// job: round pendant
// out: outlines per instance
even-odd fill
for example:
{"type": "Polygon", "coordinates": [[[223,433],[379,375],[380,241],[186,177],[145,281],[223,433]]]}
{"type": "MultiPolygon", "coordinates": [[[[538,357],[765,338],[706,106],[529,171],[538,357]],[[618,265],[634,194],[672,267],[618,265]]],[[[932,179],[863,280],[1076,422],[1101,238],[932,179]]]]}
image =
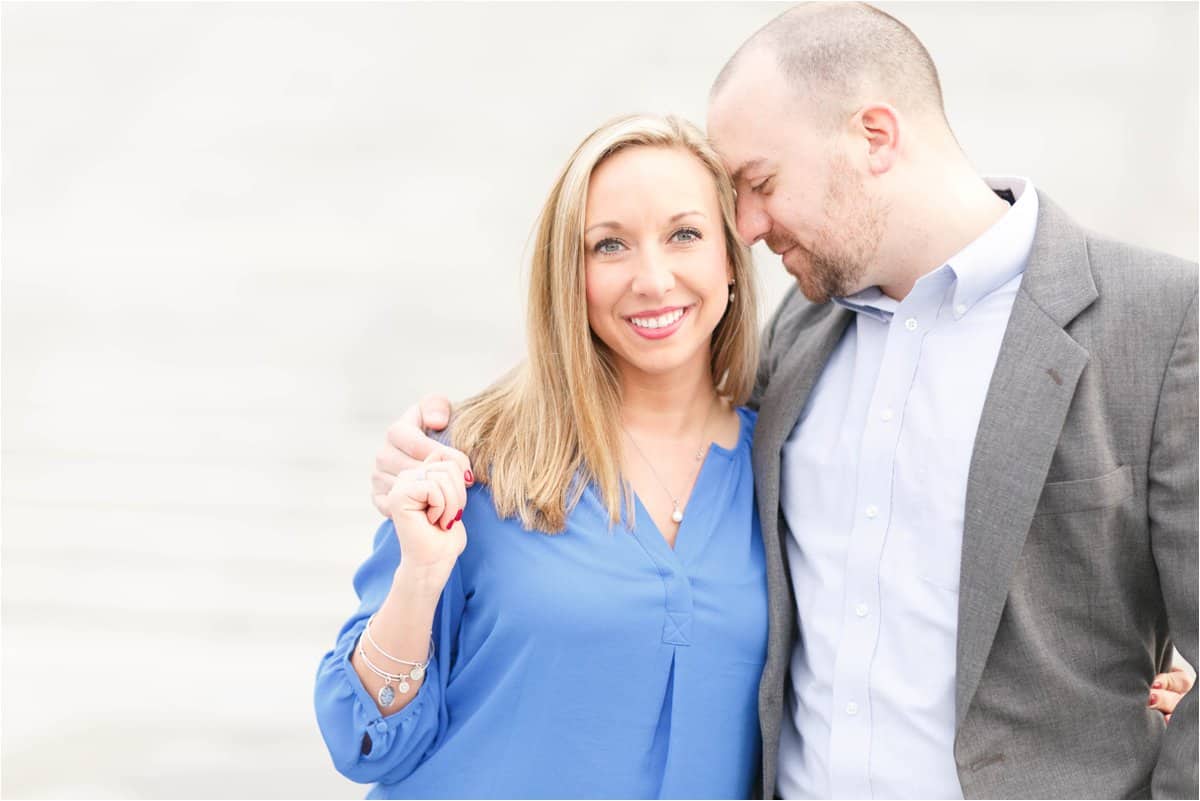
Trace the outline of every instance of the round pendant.
{"type": "Polygon", "coordinates": [[[378,699],[380,704],[385,707],[389,707],[395,702],[395,693],[393,689],[390,685],[386,685],[381,688],[378,694],[378,699]]]}
{"type": "Polygon", "coordinates": [[[410,679],[414,681],[420,681],[425,674],[425,669],[420,666],[414,666],[411,670],[409,674],[410,679]]]}
{"type": "Polygon", "coordinates": [[[406,693],[409,691],[410,687],[409,683],[405,680],[401,680],[398,686],[399,691],[402,693],[406,693]]]}
{"type": "Polygon", "coordinates": [[[676,509],[671,515],[671,519],[677,524],[682,522],[683,518],[683,514],[680,510],[676,509]]]}

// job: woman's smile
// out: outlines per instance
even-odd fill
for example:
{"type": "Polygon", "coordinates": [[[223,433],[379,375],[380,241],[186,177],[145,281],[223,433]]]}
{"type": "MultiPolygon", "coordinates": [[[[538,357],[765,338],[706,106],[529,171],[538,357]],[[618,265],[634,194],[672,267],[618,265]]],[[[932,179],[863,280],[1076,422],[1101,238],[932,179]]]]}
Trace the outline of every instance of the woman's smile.
{"type": "Polygon", "coordinates": [[[642,338],[657,340],[667,338],[677,331],[696,304],[692,303],[686,306],[667,307],[638,313],[624,318],[633,330],[642,338]]]}

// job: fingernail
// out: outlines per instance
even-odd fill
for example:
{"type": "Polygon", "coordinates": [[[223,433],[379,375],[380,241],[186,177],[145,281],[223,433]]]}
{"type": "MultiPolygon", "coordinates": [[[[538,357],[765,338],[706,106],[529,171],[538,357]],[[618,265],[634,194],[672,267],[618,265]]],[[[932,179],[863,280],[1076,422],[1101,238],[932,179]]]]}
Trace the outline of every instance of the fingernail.
{"type": "Polygon", "coordinates": [[[459,522],[462,518],[463,510],[460,509],[457,513],[454,519],[454,522],[459,522]]]}
{"type": "Polygon", "coordinates": [[[1155,682],[1151,685],[1153,689],[1161,689],[1162,685],[1161,682],[1155,682]]]}
{"type": "Polygon", "coordinates": [[[1157,702],[1158,698],[1157,694],[1152,693],[1149,698],[1148,706],[1154,706],[1157,702]]]}
{"type": "Polygon", "coordinates": [[[446,524],[445,529],[447,531],[449,531],[452,527],[455,521],[453,520],[446,524]]]}
{"type": "Polygon", "coordinates": [[[473,483],[474,479],[473,472],[469,470],[465,471],[464,478],[467,483],[473,483]]]}

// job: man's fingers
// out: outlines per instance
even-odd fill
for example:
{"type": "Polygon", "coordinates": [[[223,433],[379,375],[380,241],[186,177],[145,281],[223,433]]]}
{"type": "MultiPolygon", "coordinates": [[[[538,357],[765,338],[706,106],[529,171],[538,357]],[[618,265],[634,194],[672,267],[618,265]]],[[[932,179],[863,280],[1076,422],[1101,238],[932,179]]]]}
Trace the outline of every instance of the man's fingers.
{"type": "Polygon", "coordinates": [[[1167,673],[1157,675],[1152,684],[1151,691],[1163,690],[1180,694],[1188,692],[1194,683],[1192,676],[1185,669],[1176,667],[1167,673]]]}
{"type": "Polygon", "coordinates": [[[371,485],[373,495],[387,495],[391,490],[394,485],[396,478],[396,474],[384,472],[377,470],[372,474],[371,485]]]}
{"type": "MultiPolygon", "coordinates": [[[[393,455],[384,460],[388,464],[394,464],[397,458],[406,457],[416,462],[422,461],[432,452],[440,446],[436,441],[425,435],[419,424],[419,418],[415,421],[407,411],[403,417],[389,426],[386,432],[386,443],[384,451],[390,446],[399,452],[399,457],[393,455]]],[[[402,469],[406,469],[412,465],[396,465],[402,469]]],[[[377,465],[381,462],[377,456],[377,465]]],[[[382,469],[384,465],[379,465],[382,469]]]]}
{"type": "Polygon", "coordinates": [[[419,400],[419,414],[422,427],[426,429],[440,431],[444,429],[449,422],[450,412],[450,402],[445,396],[435,395],[426,395],[419,400]]]}
{"type": "Polygon", "coordinates": [[[376,456],[376,470],[395,475],[403,470],[412,469],[419,463],[428,461],[433,456],[440,458],[450,458],[457,462],[469,486],[474,480],[469,459],[461,452],[441,444],[424,433],[425,428],[437,430],[445,428],[449,418],[450,405],[447,399],[441,396],[426,396],[419,406],[408,408],[400,419],[392,423],[387,429],[385,443],[376,456]]]}
{"type": "Polygon", "coordinates": [[[1148,706],[1166,714],[1172,713],[1179,702],[1181,698],[1181,694],[1167,690],[1151,690],[1150,699],[1148,706]]]}
{"type": "Polygon", "coordinates": [[[409,457],[395,446],[388,440],[380,447],[375,456],[375,472],[394,476],[405,470],[411,469],[419,465],[422,460],[409,457]]]}

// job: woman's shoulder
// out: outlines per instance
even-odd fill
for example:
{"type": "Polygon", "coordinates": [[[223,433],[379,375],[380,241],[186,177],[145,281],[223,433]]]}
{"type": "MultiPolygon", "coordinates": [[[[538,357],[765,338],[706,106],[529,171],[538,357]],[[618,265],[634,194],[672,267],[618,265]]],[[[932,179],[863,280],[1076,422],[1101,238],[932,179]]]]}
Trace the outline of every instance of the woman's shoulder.
{"type": "Polygon", "coordinates": [[[754,430],[756,425],[758,415],[757,411],[746,406],[739,406],[734,408],[740,420],[741,431],[739,439],[739,447],[744,445],[748,450],[752,443],[754,430]]]}
{"type": "Polygon", "coordinates": [[[733,420],[728,421],[730,428],[713,440],[713,446],[715,450],[729,458],[738,457],[748,457],[752,443],[754,427],[757,419],[757,412],[746,407],[734,407],[733,411],[735,415],[738,428],[736,434],[736,440],[732,428],[733,420]]]}
{"type": "Polygon", "coordinates": [[[752,433],[757,420],[758,412],[747,406],[739,406],[734,408],[741,421],[743,430],[752,433]]]}

